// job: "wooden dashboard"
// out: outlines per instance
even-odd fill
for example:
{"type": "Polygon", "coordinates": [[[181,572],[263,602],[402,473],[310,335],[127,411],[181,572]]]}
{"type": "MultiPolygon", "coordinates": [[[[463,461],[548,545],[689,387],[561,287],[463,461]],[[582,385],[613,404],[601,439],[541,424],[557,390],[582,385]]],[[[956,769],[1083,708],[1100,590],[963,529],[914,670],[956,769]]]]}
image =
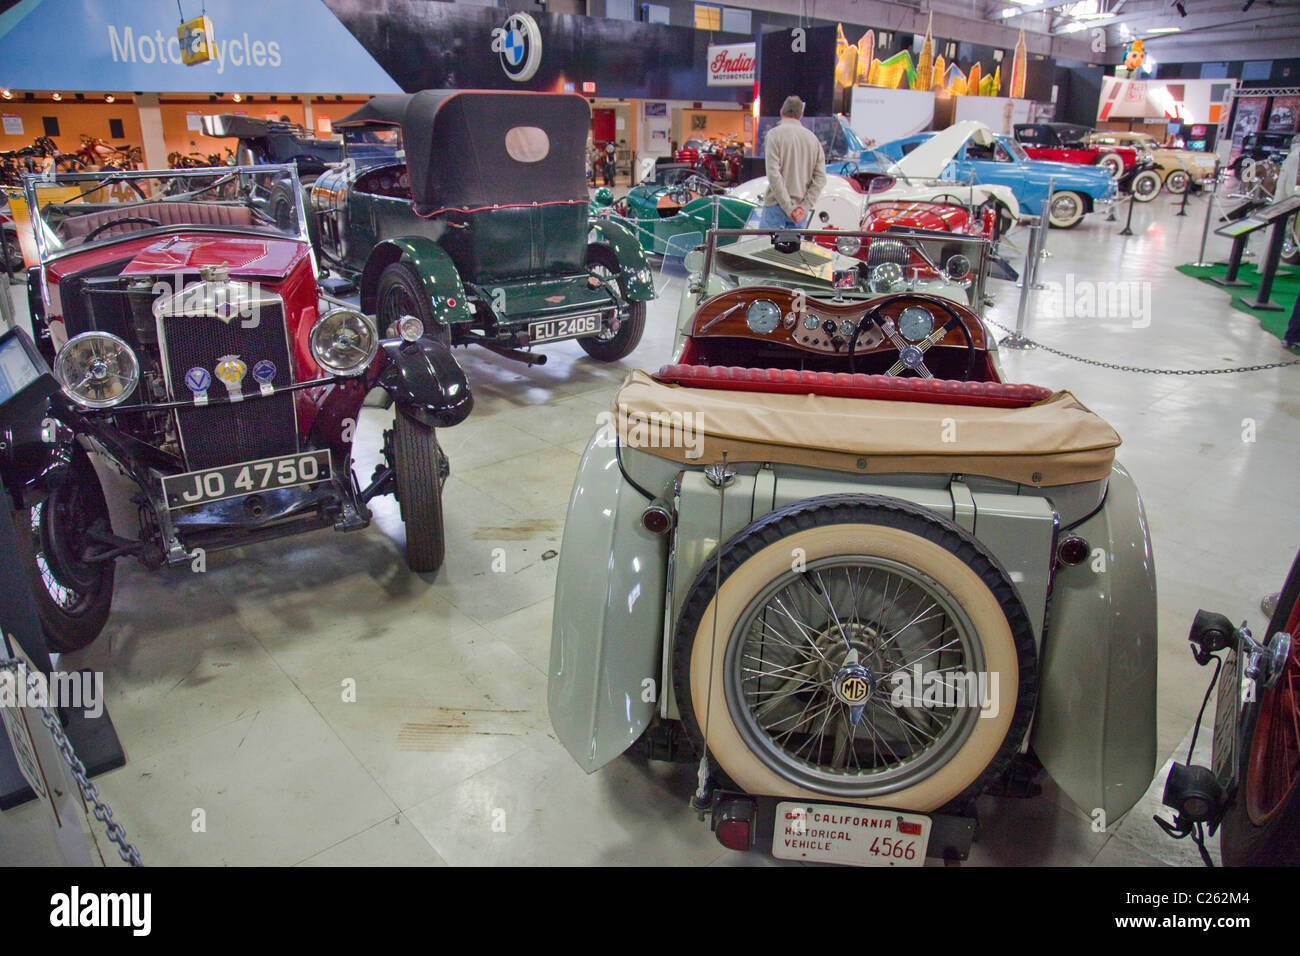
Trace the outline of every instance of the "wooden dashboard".
{"type": "MultiPolygon", "coordinates": [[[[837,303],[826,299],[809,297],[805,292],[774,286],[748,286],[719,294],[704,302],[697,312],[692,325],[691,337],[696,339],[731,338],[785,346],[824,355],[847,355],[849,342],[860,319],[873,307],[873,300],[848,300],[837,303]],[[750,318],[750,305],[765,301],[776,308],[762,307],[756,329],[750,318]],[[768,329],[775,311],[779,309],[779,319],[768,329]]],[[[947,307],[963,319],[976,349],[983,351],[988,348],[983,325],[969,309],[959,303],[918,294],[898,298],[881,308],[881,315],[897,324],[901,312],[910,307],[923,307],[933,318],[934,328],[939,328],[951,319],[947,307]]],[[[854,350],[856,354],[866,354],[879,350],[897,351],[895,347],[873,323],[858,334],[854,350]]],[[[934,345],[967,348],[967,340],[960,329],[951,328],[934,345]]]]}

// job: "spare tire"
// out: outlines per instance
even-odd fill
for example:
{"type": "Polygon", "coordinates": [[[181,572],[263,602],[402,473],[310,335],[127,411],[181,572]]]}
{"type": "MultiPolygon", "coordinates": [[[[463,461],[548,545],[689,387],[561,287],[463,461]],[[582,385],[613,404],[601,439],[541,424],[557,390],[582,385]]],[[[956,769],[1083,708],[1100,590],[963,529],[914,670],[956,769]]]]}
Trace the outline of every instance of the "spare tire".
{"type": "Polygon", "coordinates": [[[836,495],[807,499],[770,513],[731,537],[705,564],[687,594],[676,630],[672,664],[675,694],[685,727],[699,750],[705,743],[720,769],[739,787],[749,792],[925,811],[964,808],[1008,766],[1027,730],[1036,699],[1037,667],[1032,627],[1016,590],[999,564],[971,535],[941,516],[899,500],[874,495],[836,495]]]}

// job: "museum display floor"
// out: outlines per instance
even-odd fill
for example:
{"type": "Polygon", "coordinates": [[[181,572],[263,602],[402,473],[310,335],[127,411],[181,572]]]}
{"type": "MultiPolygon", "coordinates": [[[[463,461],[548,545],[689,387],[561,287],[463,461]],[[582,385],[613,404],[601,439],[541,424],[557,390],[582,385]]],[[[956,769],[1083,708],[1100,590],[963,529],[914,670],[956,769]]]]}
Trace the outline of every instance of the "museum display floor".
{"type": "MultiPolygon", "coordinates": [[[[402,529],[392,498],[378,499],[371,528],[351,535],[321,532],[208,556],[206,571],[147,572],[135,562],[119,561],[114,608],[100,640],[62,665],[105,672],[107,700],[129,761],[96,781],[147,864],[771,864],[765,856],[726,851],[688,808],[696,768],[622,757],[596,775],[584,775],[553,736],[545,708],[554,573],[572,479],[586,441],[628,369],[657,367],[668,360],[679,288],[650,304],[646,338],[628,360],[605,367],[570,342],[545,347],[549,364],[531,369],[480,349],[457,352],[475,392],[475,409],[465,424],[439,433],[453,470],[446,487],[447,563],[436,575],[412,575],[402,560],[402,529]]],[[[1002,351],[1008,379],[1066,389],[1113,424],[1125,441],[1118,458],[1135,475],[1150,521],[1159,587],[1159,761],[1184,748],[1210,674],[1193,661],[1185,639],[1194,611],[1203,606],[1263,629],[1259,597],[1278,589],[1300,542],[1296,471],[1300,455],[1300,366],[1236,375],[1152,375],[1110,370],[1042,352],[1002,351]]],[[[1165,195],[1133,212],[1133,238],[1095,214],[1073,231],[1051,231],[1040,279],[1061,285],[1038,293],[1028,336],[1090,359],[1144,367],[1214,369],[1294,358],[1252,317],[1231,307],[1229,296],[1175,270],[1196,258],[1206,200],[1194,198],[1184,219],[1165,195]],[[1080,297],[1091,282],[1131,283],[1126,314],[1097,317],[1080,297]]],[[[1151,821],[1163,783],[1163,766],[1137,808],[1101,832],[1043,776],[1044,793],[1032,799],[984,798],[971,865],[1201,865],[1193,845],[1168,840],[1151,821]]],[[[39,805],[0,814],[0,860],[11,864],[60,862],[39,805]]],[[[357,438],[359,479],[368,480],[389,412],[367,407],[357,438]]],[[[996,280],[990,319],[1013,326],[1018,289],[996,280]]],[[[1224,258],[1228,243],[1211,237],[1210,258],[1224,258]]],[[[604,555],[590,555],[592,574],[601,574],[604,555]]]]}

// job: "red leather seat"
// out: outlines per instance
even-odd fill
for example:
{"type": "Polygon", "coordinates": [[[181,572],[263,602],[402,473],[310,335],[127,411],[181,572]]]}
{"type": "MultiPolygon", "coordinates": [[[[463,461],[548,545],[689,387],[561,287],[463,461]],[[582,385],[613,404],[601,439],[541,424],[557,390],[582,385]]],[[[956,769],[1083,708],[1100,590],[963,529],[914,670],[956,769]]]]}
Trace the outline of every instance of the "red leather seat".
{"type": "Polygon", "coordinates": [[[675,364],[663,366],[653,378],[663,383],[714,389],[792,394],[812,394],[835,397],[1005,408],[1026,407],[1045,400],[1053,394],[1049,389],[1034,385],[992,382],[969,382],[857,373],[819,372],[800,370],[675,364]]]}
{"type": "MultiPolygon", "coordinates": [[[[138,217],[156,220],[165,226],[200,225],[248,227],[254,224],[251,210],[244,206],[179,201],[173,202],[158,201],[134,205],[125,205],[118,209],[108,209],[66,219],[59,227],[66,238],[75,239],[83,237],[103,224],[126,217],[138,217]]],[[[100,233],[100,237],[119,236],[124,233],[151,228],[147,223],[128,221],[117,227],[109,228],[100,233]]]]}

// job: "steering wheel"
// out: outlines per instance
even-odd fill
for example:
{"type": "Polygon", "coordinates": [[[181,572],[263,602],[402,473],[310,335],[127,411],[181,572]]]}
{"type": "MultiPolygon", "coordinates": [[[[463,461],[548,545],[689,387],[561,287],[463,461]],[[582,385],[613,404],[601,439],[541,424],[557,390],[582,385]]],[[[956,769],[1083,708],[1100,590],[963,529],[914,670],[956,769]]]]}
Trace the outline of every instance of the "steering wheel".
{"type": "Polygon", "coordinates": [[[974,372],[978,352],[966,321],[950,304],[940,297],[917,296],[914,292],[883,297],[859,319],[849,345],[848,358],[850,374],[855,372],[854,354],[858,337],[871,325],[877,326],[899,353],[899,358],[884,374],[901,377],[909,368],[922,378],[931,379],[935,377],[924,364],[924,354],[952,328],[960,328],[965,339],[968,357],[961,381],[969,381],[974,372]],[[942,309],[949,318],[918,343],[909,342],[899,333],[893,320],[884,318],[881,314],[884,307],[894,302],[908,300],[919,301],[942,309]]]}
{"type": "Polygon", "coordinates": [[[110,220],[101,224],[93,229],[84,237],[83,242],[89,242],[99,234],[108,229],[122,224],[131,222],[144,223],[150,225],[160,226],[164,224],[155,219],[137,216],[126,216],[110,220]]]}
{"type": "Polygon", "coordinates": [[[690,186],[684,183],[680,183],[669,188],[666,195],[671,201],[680,205],[684,205],[698,198],[698,194],[691,189],[690,186]]]}

